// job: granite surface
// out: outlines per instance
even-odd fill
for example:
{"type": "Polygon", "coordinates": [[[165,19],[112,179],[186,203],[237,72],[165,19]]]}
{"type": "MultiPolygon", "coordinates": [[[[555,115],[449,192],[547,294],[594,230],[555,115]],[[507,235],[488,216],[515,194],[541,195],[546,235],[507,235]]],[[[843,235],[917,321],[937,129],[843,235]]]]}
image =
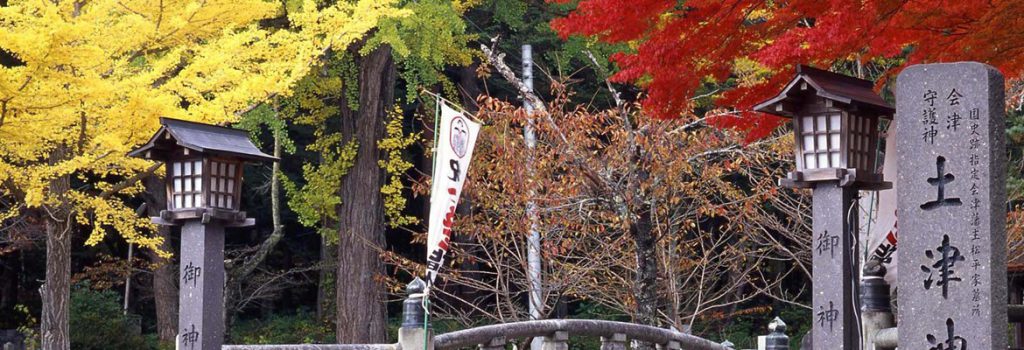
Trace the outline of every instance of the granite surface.
{"type": "Polygon", "coordinates": [[[896,133],[899,173],[897,177],[899,234],[898,286],[899,290],[899,349],[940,349],[944,350],[1005,349],[1007,345],[1006,293],[1005,164],[1004,84],[1001,74],[991,66],[970,62],[917,65],[904,70],[897,79],[897,129],[896,133]]]}

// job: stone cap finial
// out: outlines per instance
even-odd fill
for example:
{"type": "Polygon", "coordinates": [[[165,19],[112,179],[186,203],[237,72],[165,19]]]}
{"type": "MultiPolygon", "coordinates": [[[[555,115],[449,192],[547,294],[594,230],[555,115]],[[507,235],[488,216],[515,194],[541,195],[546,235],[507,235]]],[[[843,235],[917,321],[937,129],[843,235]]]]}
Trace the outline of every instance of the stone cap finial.
{"type": "Polygon", "coordinates": [[[424,304],[423,306],[424,297],[423,293],[426,287],[426,283],[421,279],[417,277],[407,285],[406,290],[408,294],[406,298],[403,302],[403,317],[402,328],[424,328],[424,304]]]}
{"type": "Polygon", "coordinates": [[[863,269],[863,273],[865,276],[880,277],[884,277],[887,271],[886,267],[877,259],[869,259],[865,264],[863,269]]]}
{"type": "Polygon", "coordinates": [[[779,317],[776,317],[769,323],[768,328],[771,333],[783,334],[787,331],[787,326],[783,320],[779,317]]]}
{"type": "Polygon", "coordinates": [[[426,284],[423,280],[417,277],[408,284],[406,290],[409,295],[422,293],[425,290],[426,284]]]}

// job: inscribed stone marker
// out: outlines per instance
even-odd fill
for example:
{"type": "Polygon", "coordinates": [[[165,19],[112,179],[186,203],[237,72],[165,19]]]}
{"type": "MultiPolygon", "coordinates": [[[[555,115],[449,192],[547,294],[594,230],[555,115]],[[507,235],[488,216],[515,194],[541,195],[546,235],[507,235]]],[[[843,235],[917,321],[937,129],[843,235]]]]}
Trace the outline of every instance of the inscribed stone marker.
{"type": "Polygon", "coordinates": [[[911,66],[900,74],[897,81],[897,150],[900,167],[897,179],[900,238],[899,277],[899,348],[936,350],[1003,349],[1007,348],[1006,284],[1004,90],[1002,75],[995,68],[979,63],[963,62],[911,66]]]}
{"type": "Polygon", "coordinates": [[[817,183],[813,190],[813,244],[812,248],[813,320],[812,338],[814,344],[829,344],[829,349],[842,350],[859,350],[859,338],[856,333],[857,327],[856,309],[854,305],[855,287],[855,272],[851,228],[856,226],[856,215],[849,215],[857,203],[854,199],[855,189],[847,187],[840,187],[837,181],[817,183]]]}
{"type": "Polygon", "coordinates": [[[178,350],[219,350],[223,342],[224,327],[223,310],[223,297],[225,276],[224,267],[224,227],[218,222],[203,223],[199,220],[187,220],[182,227],[179,285],[179,317],[178,350]]]}

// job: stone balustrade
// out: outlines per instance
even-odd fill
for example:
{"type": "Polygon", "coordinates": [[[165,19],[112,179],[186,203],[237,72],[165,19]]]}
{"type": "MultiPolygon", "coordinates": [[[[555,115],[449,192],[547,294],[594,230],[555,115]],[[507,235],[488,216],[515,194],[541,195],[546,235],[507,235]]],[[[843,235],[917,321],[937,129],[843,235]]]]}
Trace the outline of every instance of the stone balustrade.
{"type": "MultiPolygon", "coordinates": [[[[290,345],[223,345],[222,350],[448,350],[474,348],[481,350],[506,350],[512,342],[538,337],[542,339],[542,350],[568,350],[570,337],[598,337],[601,341],[601,350],[635,350],[655,348],[659,350],[734,350],[731,342],[718,343],[689,334],[652,326],[605,320],[575,319],[556,319],[515,322],[477,327],[434,336],[431,330],[424,329],[424,323],[417,321],[424,319],[421,305],[424,285],[418,278],[407,286],[408,297],[404,304],[402,326],[399,331],[399,342],[394,344],[312,344],[290,345]]],[[[788,338],[785,334],[785,324],[777,318],[770,327],[772,333],[766,336],[772,350],[788,350],[788,338]]]]}

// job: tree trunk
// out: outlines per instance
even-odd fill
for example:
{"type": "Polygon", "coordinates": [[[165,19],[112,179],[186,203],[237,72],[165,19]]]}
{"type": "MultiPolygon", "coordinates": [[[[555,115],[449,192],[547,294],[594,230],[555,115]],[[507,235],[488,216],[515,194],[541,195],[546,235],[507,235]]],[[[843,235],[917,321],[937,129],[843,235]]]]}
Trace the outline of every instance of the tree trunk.
{"type": "MultiPolygon", "coordinates": [[[[158,266],[153,272],[153,288],[158,337],[162,341],[173,342],[177,333],[178,309],[177,265],[170,259],[162,258],[152,251],[147,250],[146,253],[150,260],[158,266]]],[[[171,229],[167,226],[160,225],[157,229],[157,235],[165,241],[160,245],[160,249],[167,252],[173,252],[171,241],[171,229]]]]}
{"type": "MultiPolygon", "coordinates": [[[[174,341],[177,332],[178,308],[177,267],[172,260],[159,256],[155,251],[145,250],[144,254],[155,267],[152,278],[158,337],[161,341],[168,342],[174,341]]],[[[166,207],[166,194],[163,181],[158,176],[148,176],[143,181],[146,191],[144,196],[147,206],[147,215],[152,216],[158,216],[160,211],[166,207]]],[[[171,240],[171,231],[170,226],[158,225],[156,233],[163,241],[158,249],[171,253],[174,252],[171,240]]]]}
{"type": "MultiPolygon", "coordinates": [[[[334,298],[335,292],[335,272],[337,268],[337,261],[335,256],[335,252],[338,248],[335,244],[331,244],[330,240],[327,236],[322,234],[320,240],[320,265],[318,287],[316,317],[321,323],[326,322],[334,322],[335,309],[334,311],[335,302],[334,298]]],[[[332,220],[326,220],[323,227],[328,227],[337,229],[338,225],[332,220]]]]}
{"type": "Polygon", "coordinates": [[[0,253],[0,314],[13,314],[15,305],[18,305],[18,289],[21,279],[21,253],[18,249],[0,253]]]}
{"type": "Polygon", "coordinates": [[[377,249],[384,246],[384,219],[382,197],[380,190],[384,175],[378,164],[380,154],[377,143],[383,136],[385,114],[393,103],[395,68],[389,45],[382,45],[359,59],[359,109],[343,127],[343,132],[348,140],[355,140],[358,144],[357,156],[352,167],[341,183],[341,204],[338,217],[340,222],[336,292],[337,306],[337,339],[339,343],[386,343],[386,308],[384,302],[385,289],[378,276],[383,274],[383,265],[379,257],[377,249]]]}
{"type": "MultiPolygon", "coordinates": [[[[336,291],[335,286],[336,280],[335,273],[338,267],[336,253],[338,248],[335,242],[328,232],[339,232],[340,228],[336,219],[324,217],[320,223],[320,241],[318,282],[316,316],[318,321],[323,325],[331,325],[335,324],[335,305],[336,291]]],[[[340,206],[336,205],[334,209],[336,214],[340,211],[340,206]]],[[[340,185],[335,192],[340,196],[340,185]]],[[[320,163],[323,164],[323,159],[321,154],[320,163]]]]}
{"type": "Polygon", "coordinates": [[[652,232],[651,217],[651,208],[646,204],[639,204],[642,210],[637,216],[636,220],[630,223],[629,232],[635,243],[637,269],[635,280],[636,312],[637,317],[636,322],[641,324],[658,326],[658,299],[657,290],[658,266],[656,246],[656,238],[652,232]]]}
{"type": "MultiPolygon", "coordinates": [[[[70,179],[68,175],[64,175],[52,180],[49,185],[49,197],[54,198],[59,204],[52,206],[47,205],[42,212],[47,238],[46,268],[45,281],[41,289],[43,301],[41,331],[41,344],[43,350],[66,350],[70,348],[69,329],[69,309],[71,266],[71,240],[72,218],[71,208],[66,202],[65,194],[70,189],[70,179]]],[[[63,155],[63,151],[57,150],[53,159],[60,159],[63,155]]]]}
{"type": "MultiPolygon", "coordinates": [[[[672,235],[663,239],[667,243],[663,245],[662,258],[661,262],[664,267],[665,275],[664,288],[669,300],[666,300],[668,310],[668,314],[672,327],[680,331],[684,330],[681,312],[682,294],[678,272],[676,268],[679,264],[679,257],[678,253],[679,245],[679,235],[672,235]]],[[[677,232],[678,226],[672,223],[666,232],[677,232]]]]}
{"type": "Polygon", "coordinates": [[[482,89],[480,86],[480,79],[477,75],[477,69],[481,66],[479,62],[475,61],[469,65],[455,68],[455,73],[458,77],[458,83],[461,101],[465,110],[471,113],[476,113],[478,109],[476,99],[482,94],[482,89]]]}
{"type": "MultiPolygon", "coordinates": [[[[627,226],[625,228],[634,243],[636,264],[636,270],[633,289],[635,301],[634,322],[647,325],[655,326],[659,325],[658,311],[659,307],[658,288],[658,278],[659,272],[657,246],[657,238],[653,230],[652,218],[653,204],[645,201],[648,196],[640,189],[640,184],[648,180],[649,158],[642,157],[643,149],[635,141],[636,136],[629,119],[624,117],[624,125],[629,132],[635,134],[630,136],[635,148],[632,152],[631,159],[635,165],[636,169],[630,176],[626,185],[625,191],[631,199],[627,201],[616,199],[619,215],[627,226]]],[[[640,348],[650,348],[645,345],[640,348]]]]}

